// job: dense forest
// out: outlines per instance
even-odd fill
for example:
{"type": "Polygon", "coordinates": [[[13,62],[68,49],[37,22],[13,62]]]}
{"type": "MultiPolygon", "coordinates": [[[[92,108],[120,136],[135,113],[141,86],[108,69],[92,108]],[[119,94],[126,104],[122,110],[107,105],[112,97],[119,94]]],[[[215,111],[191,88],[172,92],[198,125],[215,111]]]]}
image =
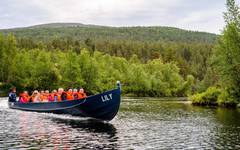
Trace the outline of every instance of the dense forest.
{"type": "Polygon", "coordinates": [[[91,52],[87,49],[82,49],[80,53],[76,53],[74,50],[70,49],[67,51],[63,51],[56,49],[35,48],[33,49],[19,48],[16,39],[12,34],[7,36],[0,36],[0,46],[1,53],[0,67],[1,71],[0,78],[2,88],[6,89],[11,86],[15,86],[20,90],[26,89],[30,90],[35,89],[54,89],[61,86],[65,88],[82,86],[91,94],[107,90],[114,87],[117,80],[123,81],[123,92],[126,94],[132,94],[140,96],[185,96],[191,93],[191,89],[193,84],[193,77],[190,75],[184,78],[179,74],[179,67],[173,62],[165,63],[160,59],[149,60],[147,63],[142,63],[135,54],[128,60],[121,57],[111,56],[98,51],[91,52]]]}
{"type": "Polygon", "coordinates": [[[210,105],[231,106],[235,106],[240,103],[240,43],[240,8],[235,2],[235,0],[227,0],[227,12],[224,13],[224,17],[226,24],[222,35],[219,39],[213,51],[213,53],[209,59],[209,67],[215,72],[215,76],[212,75],[207,78],[213,79],[216,77],[217,80],[204,92],[196,94],[190,97],[193,103],[199,105],[210,105]]]}
{"type": "Polygon", "coordinates": [[[212,54],[218,36],[214,34],[199,32],[188,31],[175,28],[165,27],[110,27],[69,23],[55,23],[24,28],[1,30],[0,41],[0,70],[1,68],[0,83],[2,89],[7,89],[12,86],[17,86],[18,90],[29,89],[53,89],[61,86],[65,88],[82,86],[91,94],[103,91],[113,87],[118,79],[123,83],[123,90],[124,94],[141,96],[186,96],[196,92],[200,92],[204,91],[218,80],[215,71],[209,64],[209,59],[212,54]]]}

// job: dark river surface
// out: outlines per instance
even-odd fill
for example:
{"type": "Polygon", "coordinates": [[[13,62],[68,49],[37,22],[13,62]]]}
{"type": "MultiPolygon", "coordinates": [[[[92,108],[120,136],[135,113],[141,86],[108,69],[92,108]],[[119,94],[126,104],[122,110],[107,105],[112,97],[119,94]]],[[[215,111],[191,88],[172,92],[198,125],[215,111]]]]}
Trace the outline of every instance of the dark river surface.
{"type": "Polygon", "coordinates": [[[140,149],[138,150],[146,149],[240,149],[240,109],[206,108],[192,106],[188,102],[180,101],[161,101],[149,99],[137,99],[123,98],[120,111],[115,119],[108,123],[98,122],[90,119],[86,119],[64,115],[45,114],[12,110],[8,108],[6,99],[0,97],[0,149],[140,149]]]}

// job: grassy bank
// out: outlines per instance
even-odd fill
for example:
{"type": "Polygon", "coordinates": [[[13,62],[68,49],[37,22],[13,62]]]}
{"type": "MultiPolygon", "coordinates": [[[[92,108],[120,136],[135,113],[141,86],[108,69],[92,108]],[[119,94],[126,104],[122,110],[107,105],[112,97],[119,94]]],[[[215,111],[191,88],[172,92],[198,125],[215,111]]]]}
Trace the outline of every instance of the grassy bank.
{"type": "Polygon", "coordinates": [[[210,87],[204,92],[195,94],[189,97],[193,105],[204,106],[213,106],[230,107],[235,107],[239,106],[239,102],[231,97],[226,91],[217,87],[210,87]]]}

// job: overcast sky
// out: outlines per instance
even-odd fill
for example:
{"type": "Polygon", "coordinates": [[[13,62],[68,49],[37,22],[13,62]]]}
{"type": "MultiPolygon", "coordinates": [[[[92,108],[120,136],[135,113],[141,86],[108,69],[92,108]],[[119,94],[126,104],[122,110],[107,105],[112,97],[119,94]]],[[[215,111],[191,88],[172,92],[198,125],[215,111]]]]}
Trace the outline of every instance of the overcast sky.
{"type": "Polygon", "coordinates": [[[74,22],[88,24],[106,25],[115,26],[166,26],[177,27],[190,30],[205,31],[215,33],[219,33],[223,27],[224,23],[222,15],[225,10],[225,0],[152,0],[0,0],[0,29],[8,28],[28,26],[39,24],[57,22],[74,22]]]}

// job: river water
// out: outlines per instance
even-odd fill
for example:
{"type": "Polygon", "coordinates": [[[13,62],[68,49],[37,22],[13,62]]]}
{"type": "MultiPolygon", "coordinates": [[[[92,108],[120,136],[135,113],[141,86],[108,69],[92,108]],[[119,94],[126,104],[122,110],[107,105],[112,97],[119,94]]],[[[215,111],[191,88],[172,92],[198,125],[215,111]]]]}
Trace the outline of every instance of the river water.
{"type": "Polygon", "coordinates": [[[6,99],[0,97],[0,149],[141,149],[229,149],[240,149],[240,109],[206,108],[191,106],[188,102],[180,101],[162,101],[150,99],[137,99],[123,98],[120,111],[115,119],[110,122],[99,122],[85,118],[86,119],[65,115],[61,115],[27,112],[16,110],[12,110],[8,108],[6,99]]]}

